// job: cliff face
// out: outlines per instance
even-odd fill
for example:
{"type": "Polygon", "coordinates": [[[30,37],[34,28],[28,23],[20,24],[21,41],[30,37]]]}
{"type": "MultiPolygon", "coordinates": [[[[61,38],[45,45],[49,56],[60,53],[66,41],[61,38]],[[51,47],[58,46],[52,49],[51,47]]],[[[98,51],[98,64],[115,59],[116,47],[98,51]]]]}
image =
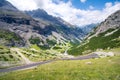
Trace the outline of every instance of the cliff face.
{"type": "Polygon", "coordinates": [[[103,22],[99,25],[95,31],[96,34],[98,34],[106,31],[111,28],[115,28],[113,29],[118,28],[120,28],[120,10],[116,12],[111,15],[103,22]]]}

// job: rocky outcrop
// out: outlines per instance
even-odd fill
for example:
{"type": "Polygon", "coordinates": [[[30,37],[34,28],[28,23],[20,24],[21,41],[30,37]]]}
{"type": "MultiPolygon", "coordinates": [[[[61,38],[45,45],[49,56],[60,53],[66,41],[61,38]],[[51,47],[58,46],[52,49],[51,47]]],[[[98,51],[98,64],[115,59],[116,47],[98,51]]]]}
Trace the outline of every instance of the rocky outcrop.
{"type": "Polygon", "coordinates": [[[118,10],[118,11],[109,16],[108,18],[99,25],[95,31],[95,34],[103,33],[104,32],[111,28],[113,29],[118,28],[120,28],[120,10],[118,10]]]}

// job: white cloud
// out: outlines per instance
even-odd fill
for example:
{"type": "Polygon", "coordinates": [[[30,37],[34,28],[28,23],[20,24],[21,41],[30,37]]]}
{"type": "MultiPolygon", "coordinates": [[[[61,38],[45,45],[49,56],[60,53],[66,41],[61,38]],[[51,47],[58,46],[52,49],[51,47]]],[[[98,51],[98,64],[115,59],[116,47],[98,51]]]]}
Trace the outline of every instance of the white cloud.
{"type": "Polygon", "coordinates": [[[90,4],[89,9],[93,9],[95,8],[91,5],[90,4]]]}
{"type": "Polygon", "coordinates": [[[54,16],[57,16],[62,18],[68,22],[74,25],[76,25],[81,26],[90,24],[94,23],[98,23],[104,20],[111,14],[118,10],[120,10],[120,3],[118,2],[117,2],[114,4],[110,3],[110,2],[105,4],[105,7],[101,10],[95,10],[93,6],[89,6],[88,10],[83,10],[75,8],[72,4],[71,1],[66,2],[66,3],[61,0],[57,0],[57,4],[55,3],[51,0],[19,0],[19,3],[17,3],[17,0],[7,0],[11,2],[15,5],[15,6],[21,10],[30,10],[39,8],[43,9],[49,13],[50,14],[54,16]],[[21,7],[22,6],[24,7],[21,7]]]}
{"type": "Polygon", "coordinates": [[[84,3],[88,0],[79,0],[83,3],[84,3]]]}
{"type": "Polygon", "coordinates": [[[105,5],[107,9],[108,8],[112,6],[112,3],[111,2],[107,2],[105,5]]]}
{"type": "Polygon", "coordinates": [[[35,0],[6,0],[10,2],[19,9],[22,10],[30,10],[37,9],[38,8],[35,2],[33,1],[35,0]]]}

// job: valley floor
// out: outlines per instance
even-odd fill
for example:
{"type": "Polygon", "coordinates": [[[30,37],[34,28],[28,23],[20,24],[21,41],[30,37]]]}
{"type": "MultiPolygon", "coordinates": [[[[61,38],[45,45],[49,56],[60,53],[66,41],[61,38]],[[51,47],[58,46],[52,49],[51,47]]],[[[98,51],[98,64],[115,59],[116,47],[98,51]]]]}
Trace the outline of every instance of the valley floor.
{"type": "Polygon", "coordinates": [[[116,56],[112,57],[109,57],[96,59],[80,60],[65,60],[52,62],[44,65],[39,66],[35,68],[26,70],[11,72],[7,74],[1,73],[0,80],[120,80],[120,56],[116,56]]]}
{"type": "MultiPolygon", "coordinates": [[[[16,71],[16,70],[24,70],[25,69],[33,68],[40,65],[39,65],[46,64],[46,63],[49,63],[54,61],[57,61],[57,60],[47,60],[48,61],[32,62],[33,63],[25,64],[25,65],[17,66],[17,67],[8,68],[7,69],[5,68],[5,69],[0,69],[0,72],[11,72],[11,71],[16,71]]],[[[63,58],[63,59],[60,59],[60,60],[85,60],[85,59],[91,59],[91,58],[99,58],[99,56],[96,54],[93,53],[93,54],[83,55],[83,56],[75,57],[75,58],[63,58]]],[[[26,59],[23,55],[20,53],[26,59]]],[[[59,60],[59,59],[58,60],[59,60]]]]}

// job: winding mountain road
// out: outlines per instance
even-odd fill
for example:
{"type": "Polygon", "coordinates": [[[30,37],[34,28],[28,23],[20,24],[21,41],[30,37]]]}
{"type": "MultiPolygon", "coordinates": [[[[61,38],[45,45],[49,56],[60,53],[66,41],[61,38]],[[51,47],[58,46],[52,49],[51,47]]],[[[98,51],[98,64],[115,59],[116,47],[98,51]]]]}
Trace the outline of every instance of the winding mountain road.
{"type": "Polygon", "coordinates": [[[10,68],[4,69],[0,69],[0,73],[3,72],[9,72],[19,70],[30,69],[28,68],[36,67],[36,66],[48,63],[55,61],[53,60],[48,60],[50,61],[39,62],[28,64],[20,66],[10,68]]]}
{"type": "MultiPolygon", "coordinates": [[[[19,70],[30,69],[28,68],[36,67],[36,66],[48,63],[50,63],[54,61],[57,61],[55,60],[47,60],[49,61],[37,62],[33,63],[20,66],[10,68],[4,69],[0,69],[0,73],[7,72],[9,72],[19,70]]],[[[94,54],[90,54],[86,55],[73,58],[64,58],[60,60],[82,60],[94,58],[98,58],[99,56],[98,55],[93,53],[94,54]]]]}

